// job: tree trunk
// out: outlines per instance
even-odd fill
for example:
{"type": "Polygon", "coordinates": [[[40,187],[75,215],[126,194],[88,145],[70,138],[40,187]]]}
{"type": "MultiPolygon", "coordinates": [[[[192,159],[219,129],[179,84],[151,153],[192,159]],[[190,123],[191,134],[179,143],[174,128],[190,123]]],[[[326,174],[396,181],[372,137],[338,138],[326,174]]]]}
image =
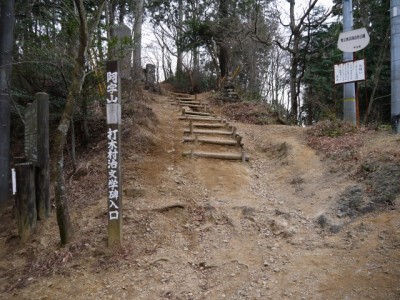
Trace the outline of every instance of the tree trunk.
{"type": "Polygon", "coordinates": [[[71,128],[71,158],[74,174],[76,171],[76,139],[74,121],[74,112],[72,112],[71,120],[70,124],[71,128]]]}
{"type": "MultiPolygon", "coordinates": [[[[90,37],[86,17],[85,9],[83,4],[83,0],[74,0],[78,11],[80,24],[79,27],[79,41],[78,50],[72,74],[71,83],[69,87],[65,107],[62,116],[55,133],[52,165],[53,173],[55,180],[55,196],[57,220],[62,245],[69,243],[73,239],[74,232],[69,213],[68,200],[65,189],[64,164],[64,156],[63,152],[74,108],[75,100],[80,94],[84,80],[84,63],[90,41],[90,37]]],[[[100,4],[96,20],[93,26],[97,25],[100,17],[100,13],[103,5],[100,4]]]]}
{"type": "Polygon", "coordinates": [[[228,50],[225,44],[221,43],[219,48],[219,61],[221,78],[223,78],[228,75],[228,50]]]}
{"type": "Polygon", "coordinates": [[[134,40],[133,63],[133,78],[136,80],[140,80],[144,77],[143,76],[141,61],[142,31],[143,13],[143,5],[144,0],[137,0],[136,5],[135,17],[134,28],[134,40]]]}
{"type": "Polygon", "coordinates": [[[371,112],[375,98],[375,94],[378,87],[380,76],[382,69],[387,50],[389,44],[388,39],[389,41],[390,25],[386,31],[386,32],[383,44],[381,46],[376,68],[375,71],[374,79],[373,83],[373,87],[370,98],[364,118],[364,124],[366,124],[368,120],[368,116],[372,113],[371,112]]]}
{"type": "Polygon", "coordinates": [[[183,18],[183,5],[182,0],[178,0],[178,20],[177,39],[177,60],[176,73],[176,77],[180,77],[182,75],[183,69],[183,53],[181,43],[182,34],[183,18]]]}
{"type": "Polygon", "coordinates": [[[297,98],[298,100],[297,81],[297,75],[298,61],[295,55],[293,55],[291,60],[290,81],[290,105],[291,103],[290,118],[291,122],[293,122],[297,123],[298,113],[298,105],[297,98]]]}
{"type": "MultiPolygon", "coordinates": [[[[120,1],[119,6],[119,22],[120,24],[124,23],[124,19],[126,14],[125,3],[125,1],[120,1]]],[[[137,3],[137,5],[139,5],[138,2],[143,2],[143,0],[138,0],[137,3]]]]}
{"type": "Polygon", "coordinates": [[[221,78],[223,78],[228,75],[228,57],[229,59],[227,45],[226,45],[224,40],[225,36],[224,37],[226,30],[227,22],[226,18],[228,17],[228,0],[220,0],[219,5],[219,10],[218,14],[219,18],[219,43],[218,41],[219,49],[219,58],[220,70],[221,78]]]}
{"type": "MultiPolygon", "coordinates": [[[[303,33],[305,29],[310,29],[310,23],[309,16],[319,0],[310,0],[308,6],[296,23],[295,8],[295,0],[287,0],[290,4],[290,14],[289,16],[290,20],[288,26],[290,29],[290,36],[288,44],[284,47],[277,39],[275,42],[281,49],[289,52],[291,56],[290,68],[291,66],[290,75],[290,103],[291,107],[289,116],[290,122],[298,123],[298,112],[300,88],[302,77],[305,73],[298,74],[299,62],[301,60],[300,53],[300,45],[303,33]]],[[[312,21],[313,27],[321,25],[330,15],[330,11],[326,11],[322,16],[312,21]]],[[[308,41],[304,47],[303,45],[304,51],[307,51],[308,45],[308,41]]],[[[309,37],[310,32],[308,32],[309,37]]]]}
{"type": "MultiPolygon", "coordinates": [[[[169,75],[166,68],[166,62],[165,51],[165,47],[164,45],[160,43],[161,51],[162,58],[161,59],[162,67],[164,76],[164,80],[167,81],[169,79],[169,75]]],[[[164,32],[162,32],[162,38],[164,38],[164,32]]]]}
{"type": "Polygon", "coordinates": [[[82,111],[82,115],[83,121],[82,119],[83,125],[82,123],[83,131],[83,139],[82,143],[84,148],[87,149],[88,146],[90,141],[90,136],[88,122],[88,111],[87,96],[85,95],[82,99],[81,107],[82,111]]]}
{"type": "Polygon", "coordinates": [[[9,161],[10,139],[10,85],[13,41],[14,22],[15,18],[14,13],[14,0],[5,0],[0,2],[0,135],[1,139],[0,148],[0,206],[4,205],[7,201],[9,196],[9,161]]]}
{"type": "MultiPolygon", "coordinates": [[[[249,59],[248,63],[249,67],[248,84],[248,89],[251,95],[252,100],[253,99],[259,99],[260,93],[260,85],[258,81],[257,60],[257,46],[255,42],[250,39],[246,42],[248,43],[248,48],[247,48],[249,52],[248,59],[249,59]]],[[[249,16],[248,21],[250,24],[255,22],[252,20],[257,20],[258,9],[254,9],[249,16]]],[[[256,25],[253,26],[256,28],[256,25]]]]}
{"type": "Polygon", "coordinates": [[[259,91],[257,79],[257,59],[255,46],[254,45],[248,50],[250,50],[249,61],[249,76],[248,89],[251,95],[252,100],[256,95],[258,98],[259,92],[259,91]]]}
{"type": "Polygon", "coordinates": [[[115,0],[110,0],[106,1],[108,2],[106,6],[106,13],[107,31],[107,39],[110,40],[113,35],[113,27],[115,23],[115,14],[117,5],[117,1],[115,0]]]}
{"type": "Polygon", "coordinates": [[[193,49],[192,53],[193,57],[193,73],[192,92],[196,94],[199,93],[200,93],[201,88],[200,87],[200,72],[199,59],[199,55],[197,47],[195,46],[193,49]]]}

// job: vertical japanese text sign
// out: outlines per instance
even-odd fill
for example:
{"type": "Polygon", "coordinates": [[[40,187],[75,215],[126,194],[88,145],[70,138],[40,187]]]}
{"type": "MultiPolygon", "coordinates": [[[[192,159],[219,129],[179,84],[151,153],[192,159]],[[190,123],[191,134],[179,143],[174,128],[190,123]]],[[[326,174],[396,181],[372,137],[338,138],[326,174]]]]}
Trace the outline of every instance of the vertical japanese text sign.
{"type": "Polygon", "coordinates": [[[109,246],[120,245],[122,240],[122,193],[121,162],[121,143],[120,139],[121,129],[121,88],[119,66],[118,61],[108,61],[106,65],[106,82],[107,86],[106,101],[107,123],[107,190],[108,220],[108,242],[109,246]]]}

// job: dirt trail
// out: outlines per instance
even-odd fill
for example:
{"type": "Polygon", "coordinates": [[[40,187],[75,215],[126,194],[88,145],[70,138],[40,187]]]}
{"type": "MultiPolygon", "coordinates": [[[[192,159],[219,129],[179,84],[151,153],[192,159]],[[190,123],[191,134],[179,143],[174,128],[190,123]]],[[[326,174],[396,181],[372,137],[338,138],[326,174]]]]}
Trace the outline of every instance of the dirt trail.
{"type": "MultiPolygon", "coordinates": [[[[178,112],[165,96],[152,96],[154,100],[151,106],[159,119],[157,151],[141,157],[129,150],[129,144],[136,141],[124,141],[124,249],[116,256],[109,252],[105,244],[105,199],[94,202],[81,216],[80,225],[99,227],[96,240],[92,237],[81,256],[76,257],[65,267],[67,271],[48,276],[30,279],[33,283],[21,289],[7,290],[0,295],[4,299],[252,299],[400,299],[400,221],[398,209],[371,213],[353,220],[334,219],[335,198],[351,183],[351,178],[332,172],[332,167],[305,144],[303,129],[283,126],[263,126],[236,124],[252,160],[248,163],[204,159],[182,158],[183,122],[178,120],[178,112]],[[333,223],[337,222],[339,230],[335,233],[324,230],[316,222],[321,213],[330,217],[333,223]]],[[[1,266],[3,270],[12,266],[4,261],[1,266]]],[[[0,283],[5,284],[4,276],[0,283]]]]}

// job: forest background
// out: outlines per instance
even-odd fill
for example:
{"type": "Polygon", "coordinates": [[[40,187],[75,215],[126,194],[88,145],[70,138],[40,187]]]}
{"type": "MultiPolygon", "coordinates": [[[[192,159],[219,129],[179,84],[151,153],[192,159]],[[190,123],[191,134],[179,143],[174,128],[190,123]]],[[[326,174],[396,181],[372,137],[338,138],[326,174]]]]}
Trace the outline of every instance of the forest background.
{"type": "MultiPolygon", "coordinates": [[[[178,90],[194,93],[220,89],[224,79],[238,70],[234,83],[241,99],[265,105],[289,123],[310,125],[324,119],[339,120],[342,114],[342,87],[333,84],[333,66],[342,60],[342,52],[336,47],[338,35],[342,30],[341,17],[342,1],[334,0],[332,9],[321,6],[322,1],[310,0],[305,6],[294,1],[250,0],[235,1],[229,0],[209,1],[175,0],[98,1],[68,0],[64,1],[30,0],[1,2],[0,15],[3,23],[0,29],[1,43],[0,62],[2,74],[1,87],[1,136],[2,141],[10,140],[15,149],[23,147],[24,111],[36,92],[47,92],[50,97],[50,115],[54,178],[57,183],[56,194],[57,208],[67,208],[63,187],[64,150],[68,148],[74,161],[76,147],[87,149],[104,127],[105,88],[104,81],[104,66],[117,44],[113,34],[113,29],[121,23],[133,24],[131,38],[124,40],[124,46],[132,50],[132,77],[139,83],[142,78],[142,56],[150,58],[166,81],[174,84],[178,90]],[[142,50],[142,25],[144,21],[151,24],[157,43],[142,50]],[[12,43],[7,43],[11,32],[12,43]],[[5,48],[11,44],[12,52],[5,48]]],[[[358,105],[362,123],[377,126],[390,122],[390,39],[389,0],[353,0],[354,28],[366,27],[371,39],[370,46],[356,54],[358,58],[365,58],[367,67],[367,81],[357,83],[358,105]]],[[[9,144],[5,141],[1,147],[1,175],[8,173],[9,144]]],[[[61,218],[59,225],[68,229],[69,220],[61,218]]],[[[3,204],[7,197],[3,186],[0,200],[3,204]]],[[[62,241],[67,242],[71,233],[65,232],[62,241]]]]}

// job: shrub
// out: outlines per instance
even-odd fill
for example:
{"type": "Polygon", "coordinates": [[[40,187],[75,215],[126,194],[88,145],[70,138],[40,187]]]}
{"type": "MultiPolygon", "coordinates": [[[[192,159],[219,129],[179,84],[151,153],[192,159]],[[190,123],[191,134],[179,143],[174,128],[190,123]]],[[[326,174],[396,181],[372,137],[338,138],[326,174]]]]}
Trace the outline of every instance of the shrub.
{"type": "Polygon", "coordinates": [[[351,123],[346,121],[336,120],[324,120],[320,122],[308,129],[307,132],[308,135],[322,137],[320,136],[336,137],[341,136],[352,133],[355,133],[359,130],[351,123]]]}

